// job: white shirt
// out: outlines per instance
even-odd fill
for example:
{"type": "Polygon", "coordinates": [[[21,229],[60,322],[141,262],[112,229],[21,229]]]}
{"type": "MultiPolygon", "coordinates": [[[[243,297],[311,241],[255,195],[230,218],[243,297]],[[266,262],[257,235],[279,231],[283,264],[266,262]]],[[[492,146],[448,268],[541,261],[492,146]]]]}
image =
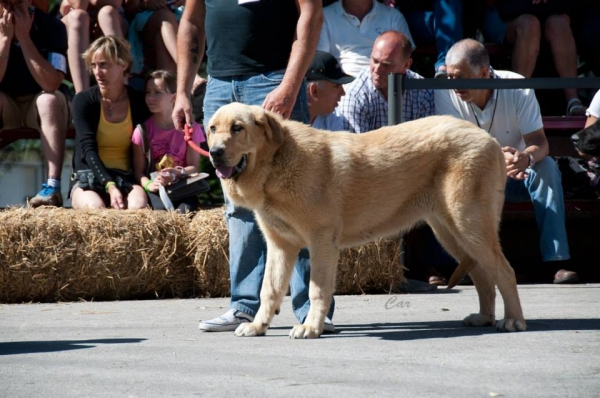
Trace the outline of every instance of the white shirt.
{"type": "MultiPolygon", "coordinates": [[[[542,119],[539,104],[532,89],[499,89],[493,91],[492,96],[483,110],[473,103],[468,103],[460,99],[453,90],[435,90],[435,109],[437,114],[446,114],[470,121],[482,128],[498,140],[501,146],[509,146],[521,151],[527,147],[522,136],[543,128],[542,119]]],[[[507,71],[493,71],[496,78],[524,78],[521,75],[507,71]]]]}
{"type": "Polygon", "coordinates": [[[324,19],[317,49],[330,53],[337,59],[345,73],[356,77],[365,66],[369,65],[372,48],[376,38],[382,33],[389,30],[394,30],[404,33],[415,47],[408,25],[403,15],[396,9],[373,0],[373,6],[370,12],[363,18],[362,22],[356,17],[346,12],[342,5],[342,1],[340,0],[324,8],[324,19]]]}
{"type": "Polygon", "coordinates": [[[586,116],[592,116],[597,118],[600,119],[600,90],[598,90],[594,96],[591,102],[589,107],[586,112],[586,116]]]}

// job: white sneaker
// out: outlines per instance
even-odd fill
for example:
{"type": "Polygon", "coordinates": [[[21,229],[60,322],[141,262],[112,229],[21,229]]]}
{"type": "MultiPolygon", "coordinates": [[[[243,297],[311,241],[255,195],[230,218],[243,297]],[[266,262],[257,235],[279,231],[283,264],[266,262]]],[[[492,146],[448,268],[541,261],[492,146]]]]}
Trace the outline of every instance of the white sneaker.
{"type": "Polygon", "coordinates": [[[334,325],[332,321],[329,317],[326,317],[324,321],[323,332],[323,334],[332,334],[336,332],[335,326],[334,325]]]}
{"type": "Polygon", "coordinates": [[[230,309],[224,314],[219,317],[210,320],[204,321],[200,321],[199,325],[199,329],[203,331],[212,332],[235,331],[238,326],[242,323],[249,322],[253,321],[254,317],[234,309],[230,309]]]}

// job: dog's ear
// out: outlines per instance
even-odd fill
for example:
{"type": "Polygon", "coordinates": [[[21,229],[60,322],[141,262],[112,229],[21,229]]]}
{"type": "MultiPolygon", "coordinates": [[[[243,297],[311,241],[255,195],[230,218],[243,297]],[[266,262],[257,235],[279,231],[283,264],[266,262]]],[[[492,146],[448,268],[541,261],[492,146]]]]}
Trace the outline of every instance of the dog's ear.
{"type": "Polygon", "coordinates": [[[256,124],[264,130],[265,136],[269,142],[275,145],[280,145],[283,141],[283,127],[281,124],[281,119],[275,114],[262,108],[263,107],[253,106],[253,111],[256,124]]]}

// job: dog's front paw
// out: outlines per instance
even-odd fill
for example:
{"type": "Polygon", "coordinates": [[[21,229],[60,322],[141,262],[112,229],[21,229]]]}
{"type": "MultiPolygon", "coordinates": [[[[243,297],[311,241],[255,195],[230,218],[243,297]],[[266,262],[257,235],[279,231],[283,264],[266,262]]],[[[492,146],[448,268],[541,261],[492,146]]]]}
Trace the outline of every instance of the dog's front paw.
{"type": "Polygon", "coordinates": [[[470,314],[470,315],[463,319],[463,324],[467,326],[480,327],[493,325],[495,320],[494,317],[477,313],[470,314]]]}
{"type": "Polygon", "coordinates": [[[319,333],[317,329],[312,327],[308,325],[297,325],[293,327],[289,334],[289,338],[296,339],[306,339],[319,338],[321,333],[319,333]]]}
{"type": "Polygon", "coordinates": [[[496,322],[496,330],[503,332],[508,332],[525,331],[527,329],[525,320],[509,319],[503,319],[496,322]]]}
{"type": "Polygon", "coordinates": [[[246,322],[239,325],[235,331],[234,334],[239,337],[248,337],[261,336],[266,334],[266,327],[252,323],[246,322]]]}

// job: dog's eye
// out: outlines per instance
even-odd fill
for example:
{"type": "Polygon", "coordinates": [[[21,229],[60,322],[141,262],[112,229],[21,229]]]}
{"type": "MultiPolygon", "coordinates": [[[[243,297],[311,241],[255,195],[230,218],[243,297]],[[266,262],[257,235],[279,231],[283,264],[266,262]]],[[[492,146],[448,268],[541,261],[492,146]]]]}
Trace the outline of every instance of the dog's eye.
{"type": "Polygon", "coordinates": [[[238,133],[243,129],[243,126],[238,124],[234,124],[231,129],[233,132],[238,133]]]}
{"type": "Polygon", "coordinates": [[[210,133],[213,133],[214,134],[216,130],[216,129],[215,125],[211,125],[209,128],[210,133]]]}

